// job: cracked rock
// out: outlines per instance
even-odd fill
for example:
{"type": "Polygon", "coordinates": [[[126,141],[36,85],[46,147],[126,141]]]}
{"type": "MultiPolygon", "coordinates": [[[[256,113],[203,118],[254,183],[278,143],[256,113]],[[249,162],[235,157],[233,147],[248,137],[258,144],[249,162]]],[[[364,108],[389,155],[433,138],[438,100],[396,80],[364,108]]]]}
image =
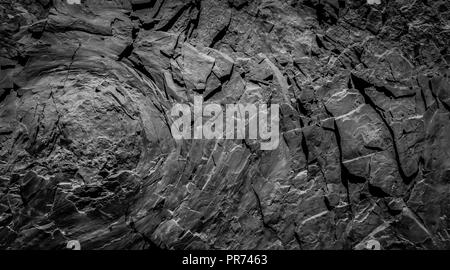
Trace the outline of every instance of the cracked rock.
{"type": "Polygon", "coordinates": [[[443,0],[430,1],[376,0],[365,1],[197,0],[134,0],[128,1],[4,0],[0,7],[0,249],[382,249],[450,249],[450,209],[450,71],[450,2],[443,0]],[[170,110],[175,103],[191,104],[194,95],[202,95],[205,103],[230,104],[239,103],[280,104],[280,144],[273,151],[262,151],[253,139],[176,140],[172,138],[170,110]]]}

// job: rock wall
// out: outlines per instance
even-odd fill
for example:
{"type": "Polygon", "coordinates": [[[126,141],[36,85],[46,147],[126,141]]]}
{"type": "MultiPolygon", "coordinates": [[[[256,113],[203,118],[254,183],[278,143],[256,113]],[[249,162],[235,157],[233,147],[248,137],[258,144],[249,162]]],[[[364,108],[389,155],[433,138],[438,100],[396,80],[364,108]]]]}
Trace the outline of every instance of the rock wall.
{"type": "Polygon", "coordinates": [[[450,2],[445,0],[388,0],[81,0],[80,4],[59,0],[4,0],[0,5],[0,249],[65,249],[68,242],[78,241],[83,249],[363,249],[375,241],[384,249],[450,249],[450,79],[450,2]],[[257,142],[250,140],[172,140],[168,110],[177,102],[191,103],[195,94],[202,94],[205,101],[223,104],[245,102],[280,104],[280,145],[275,151],[260,151],[257,142]]]}

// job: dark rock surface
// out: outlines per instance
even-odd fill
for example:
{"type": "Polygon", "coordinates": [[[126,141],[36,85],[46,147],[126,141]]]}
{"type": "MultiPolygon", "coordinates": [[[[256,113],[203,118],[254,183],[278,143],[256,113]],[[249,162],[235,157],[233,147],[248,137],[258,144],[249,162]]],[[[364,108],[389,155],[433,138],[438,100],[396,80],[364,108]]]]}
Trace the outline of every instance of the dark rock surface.
{"type": "Polygon", "coordinates": [[[450,2],[445,0],[381,0],[379,4],[358,0],[83,0],[80,5],[60,0],[4,0],[0,5],[0,249],[64,249],[69,241],[78,240],[82,249],[363,249],[375,239],[383,249],[450,249],[450,2]],[[202,93],[205,100],[223,103],[243,101],[280,103],[280,144],[277,150],[264,152],[241,140],[202,141],[190,140],[177,143],[172,138],[167,113],[173,103],[192,101],[194,93],[202,93]]]}

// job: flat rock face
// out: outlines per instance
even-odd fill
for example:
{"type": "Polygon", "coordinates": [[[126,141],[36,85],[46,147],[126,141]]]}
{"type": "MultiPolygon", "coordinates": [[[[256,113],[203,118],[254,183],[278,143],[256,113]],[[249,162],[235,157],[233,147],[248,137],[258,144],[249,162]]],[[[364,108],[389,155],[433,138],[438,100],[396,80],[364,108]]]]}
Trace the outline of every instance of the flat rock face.
{"type": "Polygon", "coordinates": [[[0,249],[191,249],[450,249],[450,2],[443,0],[429,1],[295,0],[135,0],[27,1],[5,0],[0,8],[0,249]],[[280,104],[280,144],[276,150],[262,152],[258,145],[248,140],[174,140],[171,134],[170,108],[177,102],[192,103],[194,95],[203,95],[205,102],[228,103],[280,104]]]}

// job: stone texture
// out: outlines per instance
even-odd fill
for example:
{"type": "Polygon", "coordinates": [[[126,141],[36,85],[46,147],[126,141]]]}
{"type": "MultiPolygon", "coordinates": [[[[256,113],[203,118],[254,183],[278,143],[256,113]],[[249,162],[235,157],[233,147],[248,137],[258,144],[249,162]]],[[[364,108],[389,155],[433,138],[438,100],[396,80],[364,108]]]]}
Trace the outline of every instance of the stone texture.
{"type": "Polygon", "coordinates": [[[450,71],[450,5],[448,1],[274,0],[138,0],[86,1],[4,0],[0,8],[0,249],[64,249],[76,242],[85,249],[450,249],[450,210],[450,71]],[[168,111],[175,102],[192,102],[194,94],[202,94],[205,100],[223,104],[237,102],[280,103],[280,145],[275,151],[261,151],[250,140],[172,140],[168,111]]]}

